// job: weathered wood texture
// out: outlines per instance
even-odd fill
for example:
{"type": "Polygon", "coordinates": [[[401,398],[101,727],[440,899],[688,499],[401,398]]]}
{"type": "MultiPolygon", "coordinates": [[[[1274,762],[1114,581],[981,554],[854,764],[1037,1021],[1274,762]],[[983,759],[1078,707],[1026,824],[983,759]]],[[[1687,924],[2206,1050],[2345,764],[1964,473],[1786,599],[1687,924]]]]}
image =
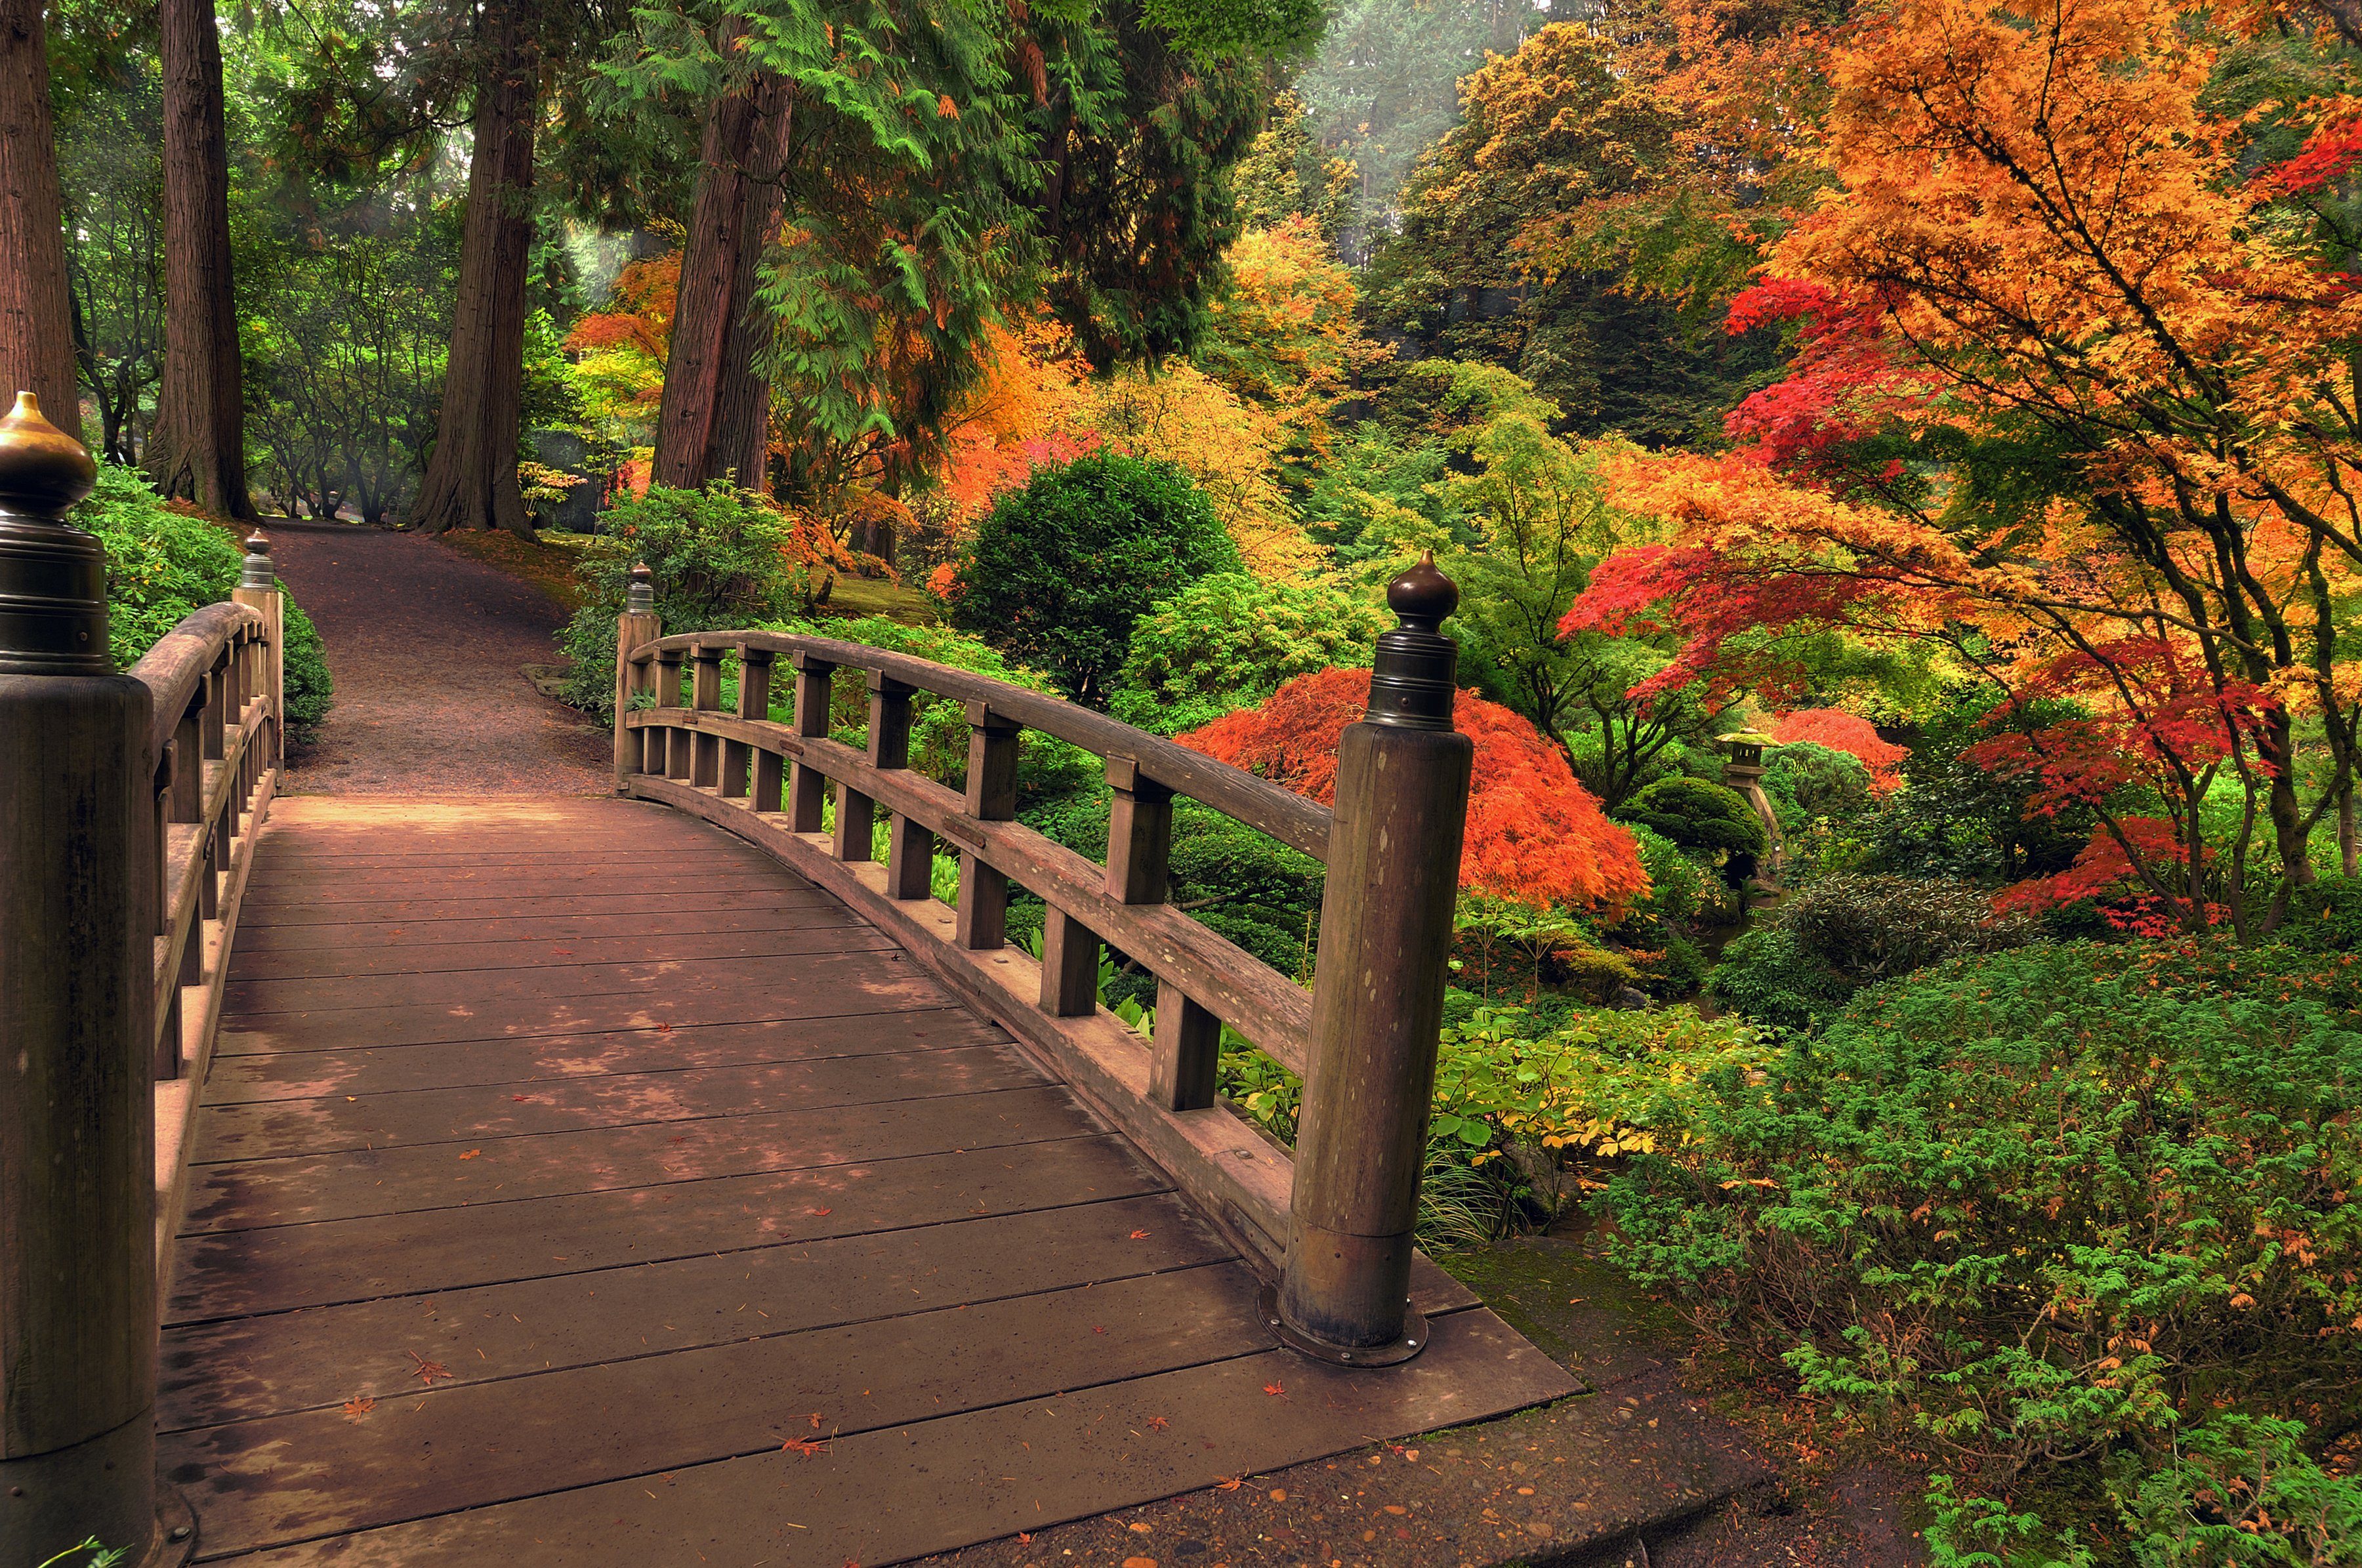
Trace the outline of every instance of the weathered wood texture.
{"type": "MultiPolygon", "coordinates": [[[[826,919],[828,892],[773,862],[752,887],[713,899],[670,889],[604,909],[604,894],[483,897],[481,881],[373,880],[381,834],[459,879],[474,856],[656,846],[735,865],[722,834],[640,802],[502,803],[375,822],[342,801],[286,801],[267,833],[260,881],[281,917],[235,972],[222,1056],[204,1096],[200,1158],[162,1333],[160,1458],[204,1520],[199,1557],[275,1564],[889,1563],[1567,1393],[1565,1376],[1461,1292],[1423,1277],[1434,1349],[1398,1372],[1355,1375],[1276,1352],[1255,1309],[1256,1275],[1154,1164],[926,969],[876,944],[897,927],[826,919]],[[635,912],[648,948],[591,948],[635,912]],[[663,951],[676,918],[698,940],[663,951]]],[[[679,778],[661,787],[799,843],[857,888],[886,887],[889,867],[844,861],[735,797],[679,778]]],[[[964,957],[1010,973],[1010,999],[1038,1017],[1039,971],[1008,950],[964,957]]]]}

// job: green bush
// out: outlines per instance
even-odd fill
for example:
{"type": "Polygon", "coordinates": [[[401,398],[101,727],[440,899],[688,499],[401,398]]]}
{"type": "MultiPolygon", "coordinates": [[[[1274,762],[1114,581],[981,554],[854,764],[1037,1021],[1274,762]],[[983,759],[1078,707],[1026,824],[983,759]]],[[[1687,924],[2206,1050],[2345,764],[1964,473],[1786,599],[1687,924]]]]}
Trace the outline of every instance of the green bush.
{"type": "Polygon", "coordinates": [[[612,723],[617,619],[623,612],[631,566],[644,560],[651,569],[657,613],[665,635],[746,626],[783,619],[803,607],[808,575],[787,556],[793,527],[778,511],[718,480],[699,491],[652,485],[646,494],[606,512],[606,532],[589,540],[574,573],[581,592],[581,604],[559,637],[559,646],[572,662],[563,689],[567,701],[612,723]]]}
{"type": "Polygon", "coordinates": [[[1639,791],[1616,811],[1617,820],[1650,829],[1683,848],[1760,856],[1767,845],[1763,823],[1746,799],[1727,787],[1693,778],[1676,776],[1662,778],[1639,791]]]}
{"type": "MultiPolygon", "coordinates": [[[[240,575],[244,553],[225,525],[208,518],[173,510],[159,498],[141,471],[120,464],[100,463],[96,489],[72,513],[71,521],[100,537],[106,549],[110,654],[119,668],[128,670],[149,648],[193,611],[228,598],[240,575]]],[[[282,583],[286,643],[283,658],[288,741],[299,745],[311,739],[332,702],[333,685],[316,630],[282,583]]]]}
{"type": "Polygon", "coordinates": [[[1102,451],[1065,465],[1037,469],[1027,485],[1002,497],[978,528],[958,565],[953,608],[954,624],[985,639],[1015,659],[1050,673],[1066,696],[1102,708],[1126,657],[1135,623],[1153,603],[1170,599],[1198,577],[1240,569],[1237,552],[1206,495],[1176,467],[1102,451]]]}
{"type": "Polygon", "coordinates": [[[2292,892],[2285,937],[2289,942],[2313,951],[2349,952],[2362,946],[2362,878],[2330,876],[2292,892]]]}
{"type": "Polygon", "coordinates": [[[1198,579],[1139,619],[1131,630],[1122,684],[1110,704],[1114,717],[1168,736],[1198,728],[1232,711],[1261,703],[1288,679],[1338,666],[1367,668],[1386,617],[1366,598],[1320,584],[1265,584],[1242,572],[1221,572],[1198,579]]]}
{"type": "Polygon", "coordinates": [[[2226,996],[2220,971],[2152,950],[2074,944],[1975,955],[1868,993],[1840,1018],[1753,1074],[1716,1074],[1606,1189],[1613,1259],[1646,1286],[1676,1293],[1732,1342],[1790,1367],[1805,1389],[1896,1444],[1939,1459],[1933,1546],[1940,1562],[2178,1563],[2351,1562],[2333,1543],[2362,1507],[2362,1493],[2290,1460],[2292,1418],[2337,1432],[2362,1419],[2362,1214],[2349,1198],[2362,1181],[2362,1043],[2347,1015],[2307,996],[2281,1001],[2273,977],[2226,996]],[[2278,1506],[2260,1509],[2257,1489],[2281,1486],[2278,1506]]]}
{"type": "Polygon", "coordinates": [[[1999,951],[2023,945],[2040,935],[2040,922],[2024,916],[1995,917],[1987,893],[1963,884],[1871,874],[1826,877],[1780,905],[1771,923],[1729,943],[1708,984],[1716,1000],[1760,1021],[1790,1029],[1811,1029],[1841,1010],[1858,989],[1959,955],[1999,951]]]}
{"type": "Polygon", "coordinates": [[[1816,820],[1840,821],[1858,818],[1872,807],[1870,770],[1851,754],[1804,741],[1769,750],[1761,785],[1785,833],[1794,834],[1816,820]]]}
{"type": "Polygon", "coordinates": [[[1706,993],[1721,1006],[1764,1024],[1793,1031],[1810,1031],[1842,1010],[1858,987],[1801,951],[1792,932],[1776,921],[1744,933],[1728,942],[1706,978],[1706,993]]]}
{"type": "Polygon", "coordinates": [[[1626,823],[1631,833],[1650,883],[1650,895],[1634,912],[1679,926],[1695,918],[1715,895],[1709,876],[1672,840],[1645,823],[1626,823]]]}

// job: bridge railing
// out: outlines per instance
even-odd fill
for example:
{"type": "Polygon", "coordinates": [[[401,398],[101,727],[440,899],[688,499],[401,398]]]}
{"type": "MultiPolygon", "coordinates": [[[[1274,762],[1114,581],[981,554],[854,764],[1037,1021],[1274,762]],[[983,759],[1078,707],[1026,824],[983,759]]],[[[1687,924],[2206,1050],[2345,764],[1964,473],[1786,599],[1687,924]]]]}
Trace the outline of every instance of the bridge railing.
{"type": "Polygon", "coordinates": [[[89,454],[23,393],[0,425],[0,1560],[41,1562],[93,1533],[140,1562],[156,1529],[153,1454],[158,1303],[164,1296],[168,1231],[183,1198],[195,1096],[218,1026],[224,984],[259,820],[277,786],[281,749],[281,605],[262,539],[254,537],[233,599],[195,611],[126,673],[108,656],[105,548],[65,519],[96,478],[89,454]]]}
{"type": "Polygon", "coordinates": [[[1415,1353],[1425,1337],[1407,1296],[1469,773],[1470,743],[1451,730],[1453,645],[1437,630],[1458,592],[1429,562],[1393,587],[1404,624],[1379,639],[1370,714],[1345,733],[1334,811],[1198,752],[1039,692],[883,649],[811,635],[749,630],[662,635],[644,567],[619,626],[614,758],[618,790],[686,810],[765,846],[877,922],[967,1002],[999,1021],[1164,1167],[1278,1283],[1269,1314],[1289,1342],[1347,1364],[1379,1365],[1415,1353]],[[1175,797],[1189,796],[1327,865],[1316,983],[1308,990],[1165,900],[1175,797]],[[1016,821],[1020,745],[1032,730],[1102,757],[1111,798],[1109,843],[1100,865],[1016,821]],[[1224,1024],[1306,1082],[1294,1156],[1220,1104],[1216,1075],[1224,1024]],[[965,790],[955,790],[911,768],[912,702],[921,693],[964,702],[970,734],[965,790]],[[1098,1003],[1100,944],[1120,950],[1156,981],[1153,1038],[1145,1043],[1098,1003]],[[832,686],[839,671],[863,671],[869,698],[866,745],[858,750],[829,737],[832,686]],[[1045,904],[1041,960],[1008,946],[1006,918],[1012,886],[1045,904]],[[957,905],[930,896],[937,844],[958,858],[957,905]],[[791,721],[771,720],[773,687],[782,665],[793,684],[791,721]],[[725,660],[736,663],[736,711],[721,705],[725,660]],[[881,866],[872,845],[882,812],[889,852],[881,866]]]}

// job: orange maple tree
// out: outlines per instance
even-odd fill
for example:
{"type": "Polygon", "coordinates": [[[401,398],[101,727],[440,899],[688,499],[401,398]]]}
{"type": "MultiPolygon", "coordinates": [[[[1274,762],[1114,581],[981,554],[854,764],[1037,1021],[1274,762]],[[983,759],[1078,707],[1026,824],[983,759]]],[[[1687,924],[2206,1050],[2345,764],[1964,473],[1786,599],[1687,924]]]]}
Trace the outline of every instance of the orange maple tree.
{"type": "Polygon", "coordinates": [[[1991,684],[2014,768],[2041,774],[2044,801],[2092,807],[2107,845],[2092,855],[2194,931],[2220,906],[2244,933],[2272,928],[2292,887],[2312,880],[2307,841],[2324,813],[2350,801],[2360,683],[2337,644],[2341,608],[2362,583],[2362,428],[2353,361],[2362,318],[2330,211],[2351,193],[2350,99],[2287,107],[2306,150],[2250,178],[2252,122],[2213,114],[2203,95],[2227,41],[2205,10],[2154,0],[1897,0],[1860,20],[1831,51],[1818,162],[1837,189],[1769,248],[1765,282],[1746,314],[1806,321],[1795,378],[1733,419],[1738,451],[1628,464],[1617,499],[1675,521],[1671,542],[1605,564],[1569,625],[1650,622],[1687,635],[1668,678],[1795,687],[1793,644],[1760,628],[1935,640],[1991,684]],[[2238,821],[2211,846],[2200,807],[2220,781],[2238,793],[2238,821]],[[2307,775],[2297,752],[2300,720],[2316,725],[2328,765],[2307,775]],[[2069,698],[2087,718],[2066,725],[2034,721],[2042,698],[2069,698]],[[2258,874],[2271,886],[2268,903],[2249,907],[2258,874]]]}
{"type": "MultiPolygon", "coordinates": [[[[1531,905],[1617,910],[1648,893],[1650,885],[1630,833],[1604,815],[1596,800],[1574,778],[1562,752],[1512,711],[1462,690],[1455,705],[1455,728],[1474,743],[1472,791],[1459,876],[1464,889],[1531,905]]],[[[1345,728],[1367,710],[1372,672],[1358,668],[1332,668],[1290,680],[1257,708],[1236,712],[1179,738],[1181,743],[1326,804],[1334,801],[1339,746],[1345,728]]]]}
{"type": "Polygon", "coordinates": [[[1838,708],[1806,708],[1777,715],[1767,732],[1781,745],[1808,743],[1852,755],[1871,771],[1873,790],[1882,790],[1895,788],[1901,781],[1896,767],[1910,754],[1907,747],[1882,740],[1870,721],[1838,708]]]}

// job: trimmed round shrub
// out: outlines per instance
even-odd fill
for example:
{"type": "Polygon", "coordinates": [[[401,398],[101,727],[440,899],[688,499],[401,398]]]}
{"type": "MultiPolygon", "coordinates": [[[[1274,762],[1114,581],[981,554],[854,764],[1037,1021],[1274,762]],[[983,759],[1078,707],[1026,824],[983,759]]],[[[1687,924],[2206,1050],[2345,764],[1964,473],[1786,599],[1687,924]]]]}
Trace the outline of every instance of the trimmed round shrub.
{"type": "Polygon", "coordinates": [[[1126,658],[1135,624],[1147,610],[1209,573],[1238,571],[1239,555],[1206,494],[1175,465],[1104,451],[1035,472],[1026,486],[1005,494],[977,530],[954,574],[953,621],[1017,660],[1046,672],[1071,700],[1104,709],[1126,658]]]}
{"type": "Polygon", "coordinates": [[[1765,851],[1767,837],[1762,823],[1746,799],[1725,786],[1684,776],[1660,779],[1634,795],[1613,813],[1620,820],[1649,828],[1683,848],[1758,856],[1765,851]]]}
{"type": "Polygon", "coordinates": [[[1778,746],[1769,752],[1761,785],[1784,829],[1794,831],[1816,819],[1841,822],[1868,812],[1872,803],[1872,777],[1866,765],[1850,754],[1807,741],[1778,746]]]}
{"type": "Polygon", "coordinates": [[[1111,712],[1126,722],[1164,735],[1197,729],[1231,712],[1258,705],[1289,679],[1334,667],[1368,667],[1386,619],[1371,600],[1321,584],[1264,583],[1241,572],[1221,572],[1198,579],[1139,619],[1131,631],[1121,690],[1115,694],[1111,712]]]}

